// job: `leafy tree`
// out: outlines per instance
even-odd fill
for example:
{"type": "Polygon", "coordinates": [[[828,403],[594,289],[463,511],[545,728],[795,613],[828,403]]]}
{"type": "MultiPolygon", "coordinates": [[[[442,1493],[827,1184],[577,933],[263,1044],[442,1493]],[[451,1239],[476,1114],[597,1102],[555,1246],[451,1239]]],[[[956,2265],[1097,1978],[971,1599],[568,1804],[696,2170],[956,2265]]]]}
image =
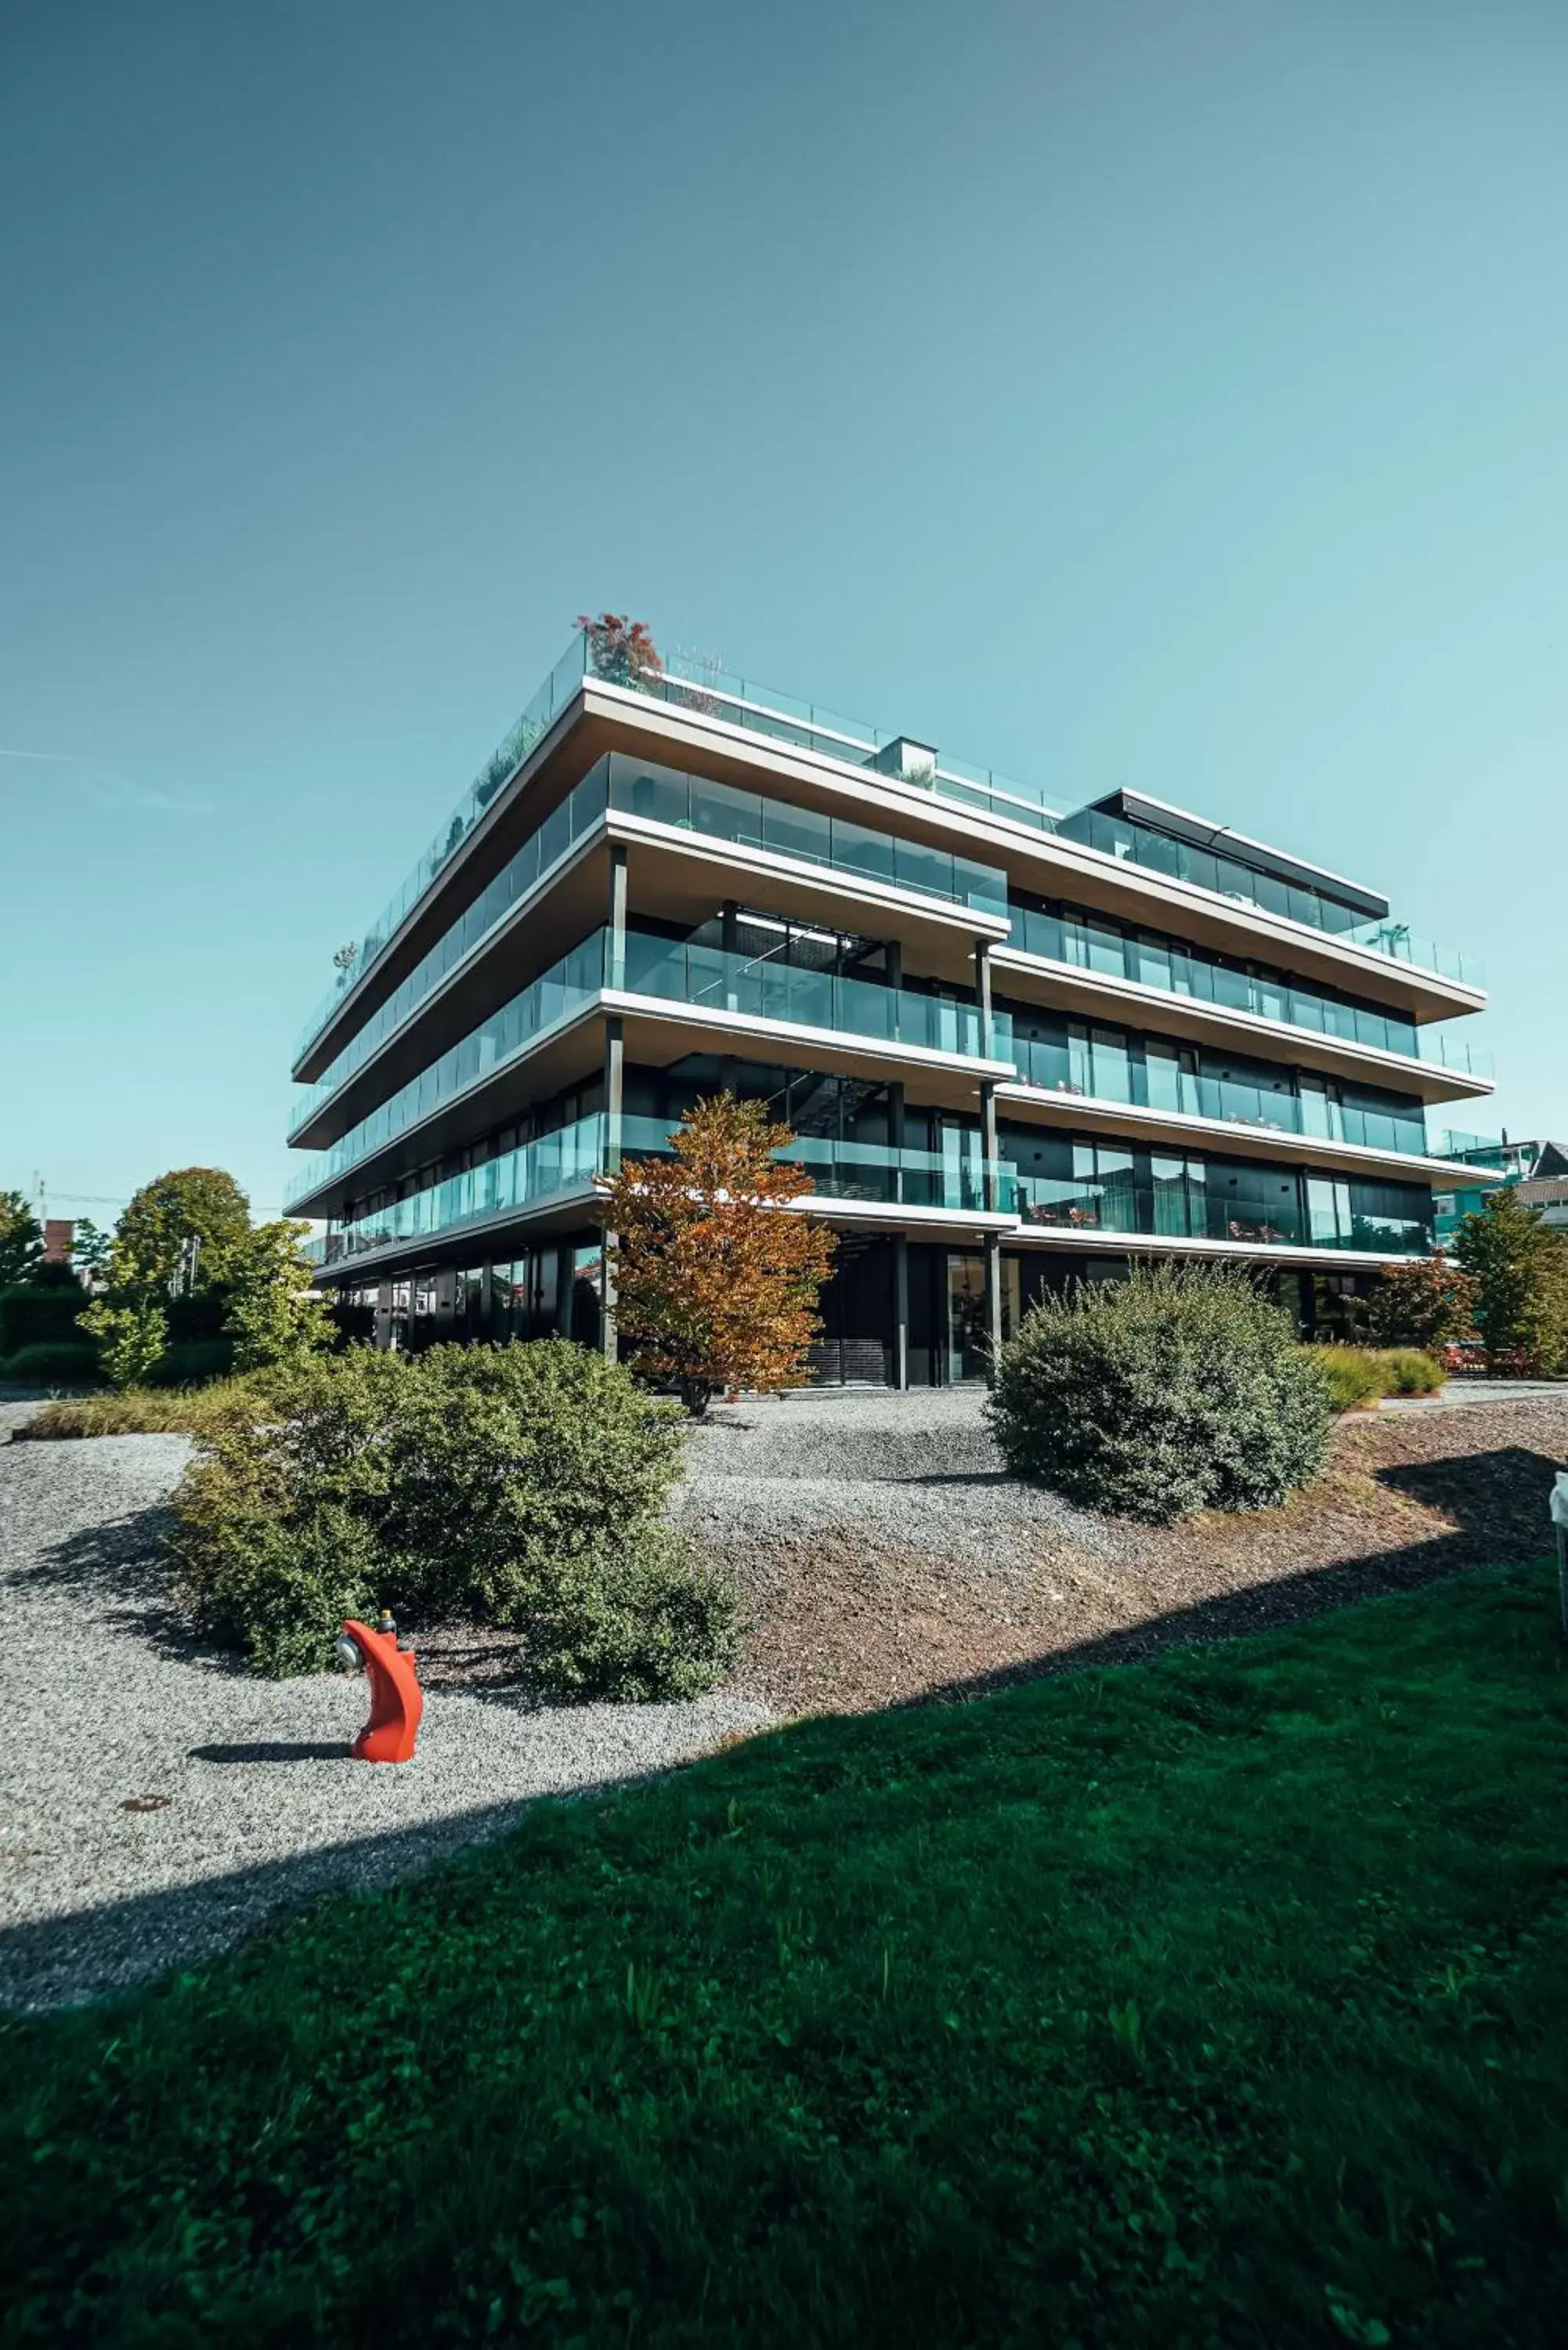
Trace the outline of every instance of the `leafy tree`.
{"type": "Polygon", "coordinates": [[[1539,1211],[1522,1205],[1513,1186],[1489,1192],[1480,1211],[1465,1216],[1455,1240],[1455,1257],[1478,1285],[1474,1320],[1490,1356],[1516,1355],[1532,1372],[1551,1374],[1568,1366],[1568,1240],[1542,1222],[1539,1211]]]}
{"type": "Polygon", "coordinates": [[[234,1369],[243,1372],[260,1368],[332,1346],[337,1332],[327,1302],[310,1288],[310,1265],[300,1246],[310,1227],[303,1222],[280,1220],[254,1226],[233,1250],[227,1260],[227,1280],[232,1294],[223,1330],[234,1342],[234,1369]]]}
{"type": "Polygon", "coordinates": [[[43,1234],[37,1220],[25,1194],[19,1191],[0,1191],[0,1289],[14,1286],[27,1279],[34,1266],[43,1259],[43,1234]]]}
{"type": "Polygon", "coordinates": [[[1387,1347],[1438,1348],[1469,1338],[1475,1332],[1479,1285],[1474,1275],[1450,1261],[1440,1248],[1432,1256],[1386,1269],[1371,1301],[1370,1327],[1376,1344],[1387,1347]]]}
{"type": "Polygon", "coordinates": [[[126,1271],[133,1264],[137,1281],[169,1293],[193,1263],[192,1286],[208,1287],[227,1276],[231,1258],[250,1230],[249,1201],[232,1176],[221,1170],[197,1167],[171,1171],[142,1187],[132,1198],[117,1224],[113,1257],[109,1268],[111,1285],[123,1286],[126,1271]]]}
{"type": "Polygon", "coordinates": [[[168,1332],[167,1317],[155,1292],[146,1289],[97,1298],[78,1318],[78,1326],[100,1341],[102,1367],[112,1383],[119,1389],[142,1385],[151,1377],[165,1354],[168,1332]]]}
{"type": "Polygon", "coordinates": [[[831,1269],[836,1242],[826,1226],[782,1208],[814,1188],[802,1170],[774,1157],[794,1139],[789,1127],[771,1123],[763,1106],[725,1094],[696,1103],[671,1139],[675,1157],[627,1163],[614,1178],[601,1178],[605,1221],[616,1237],[614,1266],[618,1326],[632,1368],[652,1378],[673,1381],[688,1411],[701,1419],[715,1392],[732,1386],[773,1392],[803,1383],[807,1351],[820,1326],[815,1311],[818,1290],[831,1269]]]}
{"type": "Polygon", "coordinates": [[[79,1276],[90,1284],[106,1276],[111,1246],[110,1236],[99,1229],[89,1218],[77,1220],[71,1244],[71,1261],[79,1276]]]}

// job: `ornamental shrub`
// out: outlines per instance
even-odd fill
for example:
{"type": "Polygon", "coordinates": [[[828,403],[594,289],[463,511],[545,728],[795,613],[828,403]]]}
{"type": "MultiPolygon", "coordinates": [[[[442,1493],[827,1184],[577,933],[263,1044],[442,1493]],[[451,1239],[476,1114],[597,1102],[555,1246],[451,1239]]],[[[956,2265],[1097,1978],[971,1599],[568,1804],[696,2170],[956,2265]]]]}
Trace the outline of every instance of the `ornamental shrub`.
{"type": "Polygon", "coordinates": [[[1389,1389],[1386,1384],[1384,1358],[1372,1349],[1345,1345],[1320,1345],[1305,1350],[1318,1367],[1327,1385],[1332,1410],[1337,1414],[1377,1401],[1389,1389]]]}
{"type": "Polygon", "coordinates": [[[711,1686],[732,1646],[734,1603],[724,1586],[675,1548],[662,1510],[680,1461],[681,1414],[641,1393],[623,1368],[561,1340],[491,1350],[437,1346],[415,1358],[361,1347],[296,1358],[235,1388],[234,1408],[214,1413],[175,1503],[177,1562],[182,1591],[199,1626],[241,1649],[259,1670],[282,1675],[327,1666],[341,1617],[389,1605],[406,1624],[459,1617],[522,1630],[542,1684],[555,1695],[682,1696],[711,1686]]]}
{"type": "Polygon", "coordinates": [[[1007,1468],[1091,1508],[1159,1523],[1197,1508],[1251,1509],[1275,1504],[1318,1471],[1325,1455],[1330,1420],[1329,1393],[1322,1371],[1297,1343],[1290,1320],[1238,1272],[1203,1265],[1138,1267],[1118,1285],[1080,1285],[1032,1309],[1002,1352],[986,1412],[1007,1468]]]}
{"type": "Polygon", "coordinates": [[[1386,1350],[1381,1357],[1385,1372],[1384,1392],[1387,1394],[1421,1395],[1435,1393],[1443,1386],[1446,1375],[1442,1363],[1422,1349],[1403,1347],[1386,1350]]]}
{"type": "Polygon", "coordinates": [[[528,1625],[528,1651],[534,1675],[544,1692],[566,1702],[599,1699],[631,1701],[692,1698],[710,1689],[733,1656],[740,1605],[728,1577],[689,1556],[668,1529],[653,1529],[630,1562],[598,1545],[562,1562],[545,1583],[528,1625]]]}

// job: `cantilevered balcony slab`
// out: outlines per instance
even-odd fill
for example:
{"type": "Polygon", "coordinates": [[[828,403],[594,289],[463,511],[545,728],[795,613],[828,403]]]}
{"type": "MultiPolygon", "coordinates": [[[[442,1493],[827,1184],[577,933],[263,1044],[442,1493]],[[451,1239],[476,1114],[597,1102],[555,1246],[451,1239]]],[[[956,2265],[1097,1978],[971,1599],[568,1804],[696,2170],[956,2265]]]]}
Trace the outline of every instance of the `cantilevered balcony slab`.
{"type": "Polygon", "coordinates": [[[1223,1241],[1179,1234],[1131,1232],[1091,1227],[1078,1229],[1034,1225],[1024,1219],[1009,1238],[1008,1246],[1031,1251],[1042,1250],[1082,1257],[1127,1254],[1137,1259],[1173,1257],[1243,1263],[1262,1262],[1310,1271],[1338,1272],[1374,1271],[1411,1262],[1410,1253],[1256,1240],[1223,1241]]]}
{"type": "Polygon", "coordinates": [[[759,1016],[755,1014],[608,988],[597,991],[509,1055],[364,1154],[305,1178],[290,1202],[290,1212],[314,1217],[336,1213],[344,1200],[394,1180],[507,1120],[529,1105],[591,1077],[603,1065],[605,1018],[620,1015],[627,1059],[658,1067],[702,1051],[881,1082],[901,1076],[922,1106],[973,1113],[979,1084],[1012,1076],[1012,1061],[939,1050],[918,1044],[759,1016]]]}
{"type": "Polygon", "coordinates": [[[932,841],[964,842],[966,853],[1003,868],[1018,886],[1176,934],[1231,954],[1258,958],[1390,1005],[1421,1023],[1482,1009],[1486,991],[1316,928],[989,811],[971,811],[923,785],[756,735],[723,719],[648,699],[634,691],[588,680],[584,688],[585,710],[622,742],[660,760],[699,764],[702,773],[752,790],[777,791],[785,780],[826,797],[867,824],[895,827],[905,822],[932,841]]]}
{"type": "Polygon", "coordinates": [[[999,1086],[995,1100],[1000,1117],[1180,1152],[1223,1152],[1236,1157],[1383,1180],[1451,1187],[1460,1171],[1453,1162],[1438,1157],[1368,1147],[1286,1129],[1259,1121],[1209,1117],[1099,1098],[1085,1093],[1008,1082],[999,1086]]]}
{"type": "Polygon", "coordinates": [[[1484,1097],[1495,1091],[1492,1079],[1428,1059],[1389,1051],[1222,1004],[1002,945],[992,956],[993,983],[1000,993],[1082,1018],[1116,1022],[1142,1032],[1229,1048],[1408,1094],[1425,1104],[1484,1097]]]}
{"type": "Polygon", "coordinates": [[[909,972],[960,985],[972,980],[974,944],[1005,940],[1007,920],[920,891],[613,811],[455,962],[399,1024],[359,1061],[351,1040],[346,1051],[356,1063],[342,1083],[311,1101],[289,1134],[291,1148],[324,1149],[536,976],[601,920],[608,899],[611,845],[626,844],[629,916],[692,927],[715,916],[727,898],[792,920],[897,941],[909,972]]]}

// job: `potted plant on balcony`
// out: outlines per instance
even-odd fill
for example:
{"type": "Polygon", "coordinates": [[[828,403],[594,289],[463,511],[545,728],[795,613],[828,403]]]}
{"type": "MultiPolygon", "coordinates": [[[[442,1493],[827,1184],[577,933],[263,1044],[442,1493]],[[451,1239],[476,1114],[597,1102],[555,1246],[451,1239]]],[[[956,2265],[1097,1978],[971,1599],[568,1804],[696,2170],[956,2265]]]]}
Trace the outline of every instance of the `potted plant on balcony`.
{"type": "Polygon", "coordinates": [[[579,613],[576,624],[584,633],[588,661],[595,677],[607,682],[635,687],[663,676],[662,664],[649,629],[644,622],[607,611],[596,618],[579,613]]]}

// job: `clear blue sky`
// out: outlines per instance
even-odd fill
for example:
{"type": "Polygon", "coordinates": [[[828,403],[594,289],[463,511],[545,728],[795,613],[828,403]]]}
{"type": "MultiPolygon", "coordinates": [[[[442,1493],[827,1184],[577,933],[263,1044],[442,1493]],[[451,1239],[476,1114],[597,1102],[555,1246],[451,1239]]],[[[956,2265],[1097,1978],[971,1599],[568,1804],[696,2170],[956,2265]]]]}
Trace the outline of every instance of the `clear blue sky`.
{"type": "Polygon", "coordinates": [[[1563,1133],[1568,780],[1568,16],[1558,0],[1188,0],[566,9],[468,0],[0,3],[0,799],[5,949],[0,1045],[0,1185],[43,1173],[63,1210],[191,1160],[231,1167],[270,1213],[285,1187],[289,1045],[342,940],[360,933],[553,660],[578,608],[613,604],[767,681],[1044,783],[1065,801],[1135,785],[1382,885],[1415,928],[1485,961],[1501,1093],[1454,1123],[1563,1133]]]}

